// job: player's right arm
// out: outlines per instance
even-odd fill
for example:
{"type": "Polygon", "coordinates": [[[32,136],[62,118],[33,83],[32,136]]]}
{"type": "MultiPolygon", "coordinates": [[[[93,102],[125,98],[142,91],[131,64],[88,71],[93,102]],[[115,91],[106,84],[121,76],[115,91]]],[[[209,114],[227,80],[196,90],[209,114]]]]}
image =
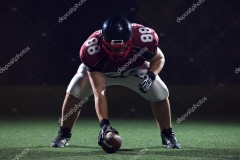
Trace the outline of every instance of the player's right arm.
{"type": "MultiPolygon", "coordinates": [[[[108,119],[108,109],[106,97],[106,79],[104,74],[100,72],[88,72],[89,77],[93,92],[94,96],[95,105],[95,109],[100,122],[104,119],[108,119]]],[[[106,133],[108,132],[112,132],[113,131],[118,134],[118,132],[113,128],[109,125],[104,125],[100,130],[98,137],[98,142],[99,146],[103,144],[101,143],[104,141],[106,133]]]]}
{"type": "Polygon", "coordinates": [[[102,68],[102,66],[95,67],[99,64],[99,62],[103,56],[103,54],[100,47],[101,43],[100,44],[101,38],[101,34],[100,30],[95,32],[84,42],[84,43],[81,48],[80,53],[80,57],[82,61],[87,68],[88,74],[92,88],[94,96],[96,112],[100,122],[103,119],[108,119],[107,104],[105,92],[106,88],[106,81],[104,73],[101,72],[102,68]]]}
{"type": "MultiPolygon", "coordinates": [[[[108,119],[108,109],[106,97],[106,81],[105,74],[101,72],[104,70],[105,63],[101,61],[102,59],[106,54],[102,52],[100,47],[101,43],[100,44],[101,38],[101,32],[100,30],[95,32],[85,41],[80,50],[80,56],[81,60],[87,68],[88,75],[92,88],[94,96],[95,108],[98,118],[100,122],[104,119],[108,119]]],[[[101,145],[107,132],[112,132],[112,131],[118,134],[118,132],[113,128],[109,125],[107,125],[101,126],[98,138],[98,144],[101,145]]]]}
{"type": "Polygon", "coordinates": [[[89,77],[93,92],[94,96],[95,105],[95,109],[98,116],[100,122],[103,119],[108,119],[108,109],[106,97],[106,79],[104,74],[100,72],[88,72],[89,77]]]}

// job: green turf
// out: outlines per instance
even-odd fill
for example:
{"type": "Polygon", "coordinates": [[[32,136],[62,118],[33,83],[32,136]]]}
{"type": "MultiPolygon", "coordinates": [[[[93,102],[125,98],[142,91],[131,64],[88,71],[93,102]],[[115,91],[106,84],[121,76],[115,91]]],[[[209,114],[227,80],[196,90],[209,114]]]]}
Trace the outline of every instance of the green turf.
{"type": "Polygon", "coordinates": [[[13,120],[10,118],[3,119],[0,123],[0,138],[1,142],[0,149],[0,160],[4,160],[13,159],[16,155],[20,155],[24,150],[29,149],[26,154],[18,159],[25,160],[25,159],[32,160],[36,159],[43,160],[116,160],[128,160],[132,159],[141,152],[141,150],[145,149],[142,155],[134,159],[141,160],[178,160],[182,159],[187,160],[219,159],[234,160],[240,160],[240,127],[239,123],[234,125],[233,121],[221,121],[217,119],[206,122],[189,120],[185,120],[178,125],[174,120],[173,125],[177,138],[180,142],[182,147],[181,149],[168,149],[162,148],[158,129],[154,120],[152,119],[128,119],[118,120],[111,119],[111,123],[119,132],[123,140],[123,144],[120,150],[114,154],[106,154],[97,144],[98,128],[99,124],[96,118],[92,119],[88,118],[80,118],[77,123],[73,131],[73,135],[68,147],[62,148],[50,148],[50,142],[55,138],[59,126],[57,117],[55,118],[45,118],[37,119],[19,117],[18,119],[13,120]]]}

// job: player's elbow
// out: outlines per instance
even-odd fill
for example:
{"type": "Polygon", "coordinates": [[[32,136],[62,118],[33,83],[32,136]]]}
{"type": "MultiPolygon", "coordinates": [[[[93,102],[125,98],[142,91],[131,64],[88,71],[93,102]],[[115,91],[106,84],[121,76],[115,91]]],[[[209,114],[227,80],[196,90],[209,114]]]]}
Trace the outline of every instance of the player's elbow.
{"type": "Polygon", "coordinates": [[[160,65],[162,65],[162,68],[164,66],[165,62],[165,57],[164,56],[159,59],[160,61],[160,65]]]}

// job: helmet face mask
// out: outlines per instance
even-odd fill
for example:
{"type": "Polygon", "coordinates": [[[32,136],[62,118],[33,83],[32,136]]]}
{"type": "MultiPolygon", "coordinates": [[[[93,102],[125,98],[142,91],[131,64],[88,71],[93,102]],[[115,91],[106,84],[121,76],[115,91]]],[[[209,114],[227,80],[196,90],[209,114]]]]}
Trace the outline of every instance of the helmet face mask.
{"type": "Polygon", "coordinates": [[[127,44],[122,41],[124,40],[112,40],[111,43],[106,42],[107,46],[108,47],[110,51],[115,52],[122,52],[127,48],[127,44]]]}
{"type": "Polygon", "coordinates": [[[102,46],[105,51],[111,60],[115,62],[119,62],[125,59],[129,54],[131,50],[132,46],[132,32],[130,23],[125,18],[118,16],[113,16],[109,18],[104,22],[102,30],[103,36],[102,46]]]}
{"type": "MultiPolygon", "coordinates": [[[[111,43],[105,40],[103,40],[103,48],[106,52],[112,61],[117,62],[119,62],[123,60],[127,57],[130,52],[132,45],[132,39],[128,40],[130,41],[125,42],[124,43],[122,39],[121,41],[120,39],[121,43],[113,43],[113,41],[116,41],[116,40],[112,40],[112,41],[111,43]]],[[[120,40],[117,40],[117,42],[118,41],[120,40]]]]}

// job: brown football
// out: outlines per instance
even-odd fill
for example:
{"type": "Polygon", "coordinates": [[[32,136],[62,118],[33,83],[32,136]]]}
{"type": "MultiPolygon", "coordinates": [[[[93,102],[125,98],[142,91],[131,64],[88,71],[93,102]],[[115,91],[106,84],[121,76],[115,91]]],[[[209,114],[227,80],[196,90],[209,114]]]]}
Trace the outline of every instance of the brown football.
{"type": "Polygon", "coordinates": [[[114,132],[108,132],[105,137],[105,139],[102,144],[101,146],[104,151],[108,153],[114,153],[119,150],[122,144],[122,140],[120,136],[114,132]]]}

